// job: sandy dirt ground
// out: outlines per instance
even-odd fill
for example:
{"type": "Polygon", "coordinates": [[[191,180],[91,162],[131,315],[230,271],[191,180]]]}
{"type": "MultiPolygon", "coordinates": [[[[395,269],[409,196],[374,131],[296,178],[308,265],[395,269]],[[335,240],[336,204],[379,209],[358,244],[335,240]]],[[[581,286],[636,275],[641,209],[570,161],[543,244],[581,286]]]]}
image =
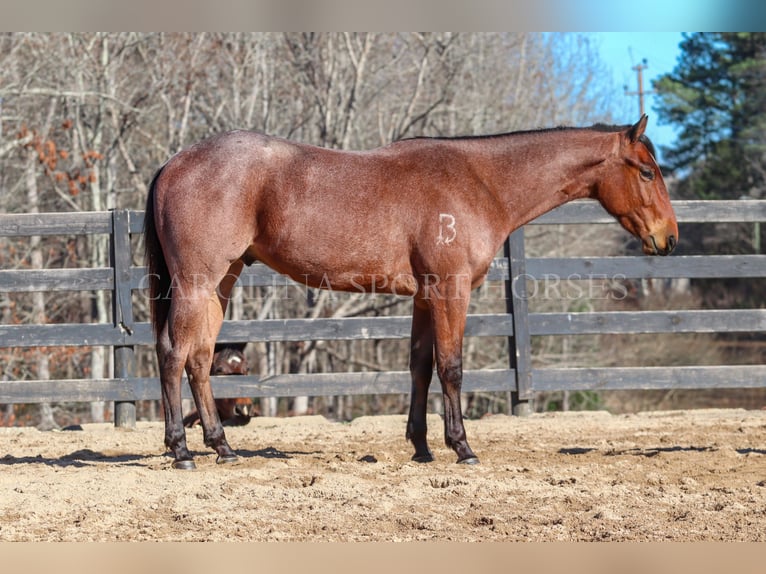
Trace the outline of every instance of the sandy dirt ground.
{"type": "Polygon", "coordinates": [[[215,465],[215,455],[203,445],[200,428],[187,432],[198,470],[174,471],[162,444],[162,423],[139,423],[135,431],[117,430],[109,424],[85,425],[81,431],[42,432],[29,428],[0,428],[0,541],[414,541],[418,540],[495,541],[766,541],[766,412],[727,409],[612,415],[603,412],[540,414],[519,418],[498,415],[466,423],[469,439],[482,464],[474,466],[456,465],[453,453],[443,446],[441,417],[429,415],[431,445],[437,460],[429,465],[410,462],[411,446],[404,440],[405,416],[363,417],[345,425],[317,417],[253,419],[246,427],[227,427],[227,437],[241,458],[235,465],[215,465]]]}

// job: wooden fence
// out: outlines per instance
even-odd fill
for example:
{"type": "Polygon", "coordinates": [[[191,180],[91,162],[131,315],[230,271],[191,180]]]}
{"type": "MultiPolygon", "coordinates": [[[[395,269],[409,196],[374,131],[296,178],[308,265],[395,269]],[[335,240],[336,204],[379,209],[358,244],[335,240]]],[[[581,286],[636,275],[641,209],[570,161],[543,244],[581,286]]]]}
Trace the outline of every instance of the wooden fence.
{"type": "MultiPolygon", "coordinates": [[[[722,255],[650,257],[636,255],[616,257],[526,258],[523,228],[509,237],[502,256],[495,260],[487,280],[505,282],[507,313],[469,315],[465,336],[509,338],[508,369],[465,369],[463,391],[509,391],[519,413],[536,391],[559,390],[741,388],[766,386],[766,365],[576,368],[532,368],[531,337],[609,333],[766,332],[766,309],[734,309],[560,313],[531,313],[528,309],[528,280],[555,277],[605,278],[618,276],[626,279],[766,277],[766,255],[722,255]]],[[[0,237],[108,234],[111,242],[111,267],[87,269],[0,269],[0,292],[112,291],[113,318],[109,324],[0,325],[0,347],[109,346],[114,352],[114,379],[25,380],[0,382],[0,403],[115,401],[115,425],[132,426],[135,422],[135,401],[161,398],[158,379],[136,376],[135,347],[154,344],[149,323],[135,321],[131,292],[145,287],[146,268],[132,265],[131,236],[142,232],[143,211],[116,210],[111,212],[0,214],[0,237]]],[[[353,372],[264,376],[212,377],[216,397],[316,396],[410,392],[410,377],[406,371],[389,372],[353,372]]],[[[377,339],[409,338],[410,317],[374,317],[225,321],[218,342],[377,339]]],[[[758,222],[766,220],[766,201],[687,201],[674,203],[679,222],[758,222]]],[[[529,225],[556,225],[578,223],[615,224],[599,205],[592,202],[573,202],[539,218],[529,225]]],[[[285,285],[285,279],[258,263],[244,271],[239,282],[251,286],[285,285]]]]}

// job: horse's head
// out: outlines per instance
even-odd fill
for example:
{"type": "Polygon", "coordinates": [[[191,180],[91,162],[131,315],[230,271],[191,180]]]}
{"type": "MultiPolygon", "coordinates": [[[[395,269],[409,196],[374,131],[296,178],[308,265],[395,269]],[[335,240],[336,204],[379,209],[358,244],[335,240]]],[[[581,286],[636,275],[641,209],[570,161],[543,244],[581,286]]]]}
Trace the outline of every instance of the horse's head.
{"type": "Polygon", "coordinates": [[[216,351],[214,355],[213,362],[211,369],[211,374],[216,375],[248,375],[248,364],[243,352],[233,346],[226,346],[222,345],[216,347],[216,351]]]}
{"type": "Polygon", "coordinates": [[[618,154],[607,161],[609,165],[597,187],[595,196],[607,211],[615,217],[626,230],[641,240],[644,253],[652,255],[668,255],[678,242],[678,228],[676,219],[662,175],[655,159],[653,146],[644,133],[648,118],[644,114],[636,124],[619,133],[620,141],[618,154]]]}

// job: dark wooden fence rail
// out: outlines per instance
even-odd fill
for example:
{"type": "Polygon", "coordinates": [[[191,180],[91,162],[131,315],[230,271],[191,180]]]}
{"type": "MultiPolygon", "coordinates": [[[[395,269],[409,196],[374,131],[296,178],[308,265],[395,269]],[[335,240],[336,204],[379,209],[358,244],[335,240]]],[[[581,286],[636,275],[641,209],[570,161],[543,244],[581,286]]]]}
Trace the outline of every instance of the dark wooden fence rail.
{"type": "MultiPolygon", "coordinates": [[[[509,368],[465,370],[464,391],[503,391],[511,393],[516,412],[520,412],[536,391],[571,390],[690,388],[737,388],[766,386],[766,365],[683,366],[643,368],[531,368],[531,336],[615,333],[766,332],[766,309],[557,313],[528,313],[527,279],[576,276],[584,279],[609,277],[642,278],[766,277],[766,255],[675,256],[664,258],[637,256],[582,258],[525,258],[523,228],[510,236],[502,256],[496,259],[487,279],[506,283],[507,313],[470,315],[465,336],[509,337],[509,368]]],[[[145,287],[146,268],[133,266],[129,236],[142,233],[143,212],[120,210],[109,212],[25,214],[0,214],[0,237],[61,235],[108,234],[112,249],[111,267],[95,269],[0,269],[0,292],[111,290],[114,320],[107,324],[0,325],[0,347],[107,346],[114,348],[115,378],[102,379],[0,381],[0,403],[115,401],[115,424],[126,427],[135,423],[135,401],[160,398],[158,379],[136,376],[134,348],[154,343],[149,323],[134,321],[131,292],[145,287]]],[[[214,391],[218,397],[310,396],[409,392],[409,373],[401,372],[354,372],[265,376],[213,377],[214,391]]],[[[333,319],[284,319],[225,322],[219,338],[220,342],[408,338],[410,317],[337,318],[333,319]]],[[[739,201],[688,201],[674,203],[679,222],[766,222],[766,201],[739,201]]],[[[591,202],[573,202],[537,219],[532,225],[587,223],[616,225],[601,207],[591,202]]],[[[260,264],[247,268],[239,280],[243,285],[284,287],[292,283],[260,264]]]]}

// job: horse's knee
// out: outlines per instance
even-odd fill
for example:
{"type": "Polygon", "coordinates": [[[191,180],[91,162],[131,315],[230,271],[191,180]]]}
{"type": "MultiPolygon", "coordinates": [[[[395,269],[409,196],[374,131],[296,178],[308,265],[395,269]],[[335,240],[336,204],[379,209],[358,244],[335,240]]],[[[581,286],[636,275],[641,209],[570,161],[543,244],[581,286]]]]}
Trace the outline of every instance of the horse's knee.
{"type": "Polygon", "coordinates": [[[433,367],[432,360],[411,360],[409,366],[410,375],[414,381],[426,380],[430,383],[433,372],[433,367]]]}
{"type": "Polygon", "coordinates": [[[458,355],[443,359],[438,366],[438,374],[440,379],[444,385],[455,385],[460,386],[462,379],[462,357],[458,355]]]}

